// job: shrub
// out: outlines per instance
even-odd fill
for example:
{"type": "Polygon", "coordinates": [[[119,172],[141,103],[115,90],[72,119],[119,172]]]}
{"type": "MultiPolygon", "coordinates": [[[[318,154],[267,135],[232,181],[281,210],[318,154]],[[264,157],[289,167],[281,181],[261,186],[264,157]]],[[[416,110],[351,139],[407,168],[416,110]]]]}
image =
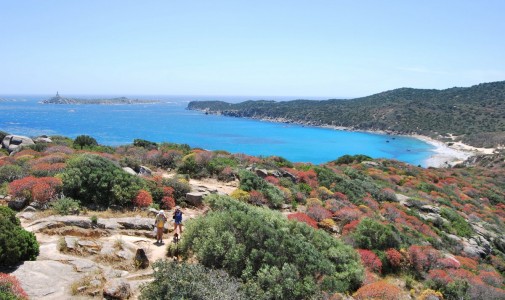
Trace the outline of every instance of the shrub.
{"type": "Polygon", "coordinates": [[[162,189],[163,193],[163,197],[161,201],[163,205],[163,207],[167,209],[171,209],[176,206],[174,196],[174,189],[171,187],[163,187],[162,189]]]}
{"type": "Polygon", "coordinates": [[[134,139],[133,144],[136,147],[140,147],[149,149],[153,149],[157,148],[157,143],[142,139],[134,139]]]}
{"type": "Polygon", "coordinates": [[[319,222],[323,220],[324,219],[331,218],[332,216],[331,212],[327,210],[323,207],[318,205],[313,205],[307,208],[307,215],[311,217],[313,219],[319,222]]]}
{"type": "Polygon", "coordinates": [[[20,199],[24,199],[28,201],[36,201],[40,203],[46,203],[51,200],[55,198],[61,190],[62,186],[62,182],[59,178],[49,177],[36,178],[36,177],[29,176],[14,181],[9,184],[9,190],[13,197],[20,199]]]}
{"type": "Polygon", "coordinates": [[[451,232],[463,237],[468,237],[472,236],[474,232],[472,228],[465,219],[456,212],[449,208],[441,208],[441,216],[447,219],[451,222],[450,227],[446,227],[447,231],[451,232]]]}
{"type": "Polygon", "coordinates": [[[155,280],[141,288],[141,294],[139,299],[143,299],[147,300],[154,299],[221,299],[225,300],[244,299],[250,299],[252,295],[246,296],[242,283],[238,280],[230,276],[223,271],[209,269],[197,264],[192,264],[163,261],[158,261],[153,264],[155,280]]]}
{"type": "Polygon", "coordinates": [[[442,293],[429,289],[425,289],[418,298],[418,300],[439,300],[443,299],[443,297],[442,293]]]}
{"type": "Polygon", "coordinates": [[[26,174],[26,173],[22,167],[17,165],[5,165],[0,167],[0,183],[7,182],[11,182],[15,180],[23,178],[26,174]]]}
{"type": "Polygon", "coordinates": [[[439,252],[430,246],[411,245],[408,250],[410,264],[414,270],[418,272],[418,274],[429,271],[436,263],[440,256],[439,252]]]}
{"type": "Polygon", "coordinates": [[[353,234],[353,238],[357,246],[360,248],[372,250],[384,250],[390,248],[396,248],[400,245],[399,239],[392,231],[390,227],[382,224],[372,219],[368,218],[364,218],[359,224],[356,229],[355,233],[353,234]]]}
{"type": "Polygon", "coordinates": [[[143,208],[147,207],[153,203],[153,200],[151,195],[148,191],[144,190],[140,190],[134,200],[134,205],[139,208],[143,208]]]}
{"type": "Polygon", "coordinates": [[[28,299],[28,296],[22,288],[17,278],[13,276],[8,274],[0,273],[0,299],[5,300],[21,300],[28,299]]]}
{"type": "Polygon", "coordinates": [[[206,216],[188,221],[184,239],[180,242],[181,251],[187,258],[193,255],[206,267],[226,270],[229,274],[241,278],[250,286],[257,286],[271,298],[280,299],[304,299],[317,294],[319,290],[334,292],[356,288],[361,281],[363,274],[363,269],[355,251],[321,230],[316,230],[302,223],[289,221],[279,213],[267,209],[255,207],[232,199],[226,196],[210,195],[206,199],[212,210],[206,216]]]}
{"type": "Polygon", "coordinates": [[[398,300],[403,299],[402,293],[401,289],[396,286],[386,282],[387,281],[380,281],[378,282],[372,283],[364,286],[357,290],[353,297],[358,300],[365,299],[376,299],[393,300],[397,299],[398,300]]]}
{"type": "Polygon", "coordinates": [[[71,198],[67,197],[64,197],[53,202],[52,205],[53,210],[55,210],[58,214],[63,215],[74,214],[79,212],[80,208],[80,202],[71,198]]]}
{"type": "Polygon", "coordinates": [[[35,259],[39,252],[39,247],[34,234],[23,229],[20,225],[19,221],[15,216],[15,212],[8,208],[9,207],[0,206],[0,231],[0,265],[7,266],[12,266],[17,264],[26,260],[35,260],[35,259]]]}
{"type": "Polygon", "coordinates": [[[267,184],[267,182],[263,179],[257,175],[249,171],[245,170],[241,170],[239,173],[240,183],[240,189],[249,192],[253,190],[262,190],[267,184]]]}
{"type": "Polygon", "coordinates": [[[361,260],[364,266],[371,271],[379,273],[381,273],[382,267],[382,263],[378,256],[373,252],[369,250],[363,249],[357,249],[358,253],[360,254],[361,260]]]}
{"type": "Polygon", "coordinates": [[[404,267],[404,258],[400,252],[395,249],[392,249],[392,248],[385,251],[386,256],[388,264],[388,268],[392,271],[397,271],[404,267]]]}
{"type": "Polygon", "coordinates": [[[366,155],[362,155],[361,154],[357,155],[343,155],[333,162],[338,165],[345,164],[361,163],[363,161],[370,161],[374,160],[370,157],[366,155]]]}
{"type": "Polygon", "coordinates": [[[76,137],[73,142],[74,146],[79,146],[81,150],[82,149],[85,147],[99,146],[96,140],[92,137],[87,135],[80,135],[76,137]]]}
{"type": "Polygon", "coordinates": [[[191,186],[190,186],[188,181],[184,179],[180,178],[172,178],[168,179],[163,179],[163,186],[165,186],[173,188],[173,198],[178,201],[185,200],[186,194],[190,192],[191,190],[191,186]]]}
{"type": "Polygon", "coordinates": [[[249,193],[245,191],[240,189],[236,189],[229,195],[233,198],[239,201],[244,202],[248,202],[249,200],[249,193]]]}
{"type": "Polygon", "coordinates": [[[298,212],[290,214],[286,217],[290,220],[295,220],[301,222],[303,222],[312,227],[316,229],[318,229],[318,225],[317,221],[316,221],[304,213],[298,212]]]}
{"type": "Polygon", "coordinates": [[[100,156],[89,154],[82,154],[68,161],[66,170],[62,175],[64,193],[70,197],[79,200],[85,205],[93,204],[102,207],[107,207],[110,205],[130,205],[140,189],[145,185],[142,179],[127,173],[119,167],[109,160],[100,156]]]}

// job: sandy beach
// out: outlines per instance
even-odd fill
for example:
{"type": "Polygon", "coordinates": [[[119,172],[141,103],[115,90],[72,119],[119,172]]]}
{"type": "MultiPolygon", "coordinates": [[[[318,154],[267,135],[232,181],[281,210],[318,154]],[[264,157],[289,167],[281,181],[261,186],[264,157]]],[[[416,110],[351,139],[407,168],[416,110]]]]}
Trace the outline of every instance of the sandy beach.
{"type": "Polygon", "coordinates": [[[412,135],[412,137],[419,139],[432,145],[436,148],[433,150],[434,154],[428,158],[425,162],[425,167],[444,167],[453,166],[463,161],[472,156],[482,154],[492,154],[495,150],[495,148],[479,148],[464,144],[460,142],[455,142],[450,146],[443,142],[435,140],[431,138],[425,136],[417,135],[412,135]]]}

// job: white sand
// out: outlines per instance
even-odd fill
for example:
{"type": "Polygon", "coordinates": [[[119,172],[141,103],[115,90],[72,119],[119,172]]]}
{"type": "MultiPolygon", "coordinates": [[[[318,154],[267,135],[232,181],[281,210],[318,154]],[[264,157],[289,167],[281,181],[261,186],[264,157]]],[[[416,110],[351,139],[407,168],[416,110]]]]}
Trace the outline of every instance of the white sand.
{"type": "Polygon", "coordinates": [[[428,143],[436,147],[433,151],[435,153],[425,161],[425,167],[447,167],[452,166],[458,163],[462,162],[471,156],[482,154],[491,154],[496,150],[493,148],[478,148],[467,145],[460,142],[455,142],[450,146],[443,142],[438,141],[425,136],[413,135],[412,137],[419,139],[428,143]]]}

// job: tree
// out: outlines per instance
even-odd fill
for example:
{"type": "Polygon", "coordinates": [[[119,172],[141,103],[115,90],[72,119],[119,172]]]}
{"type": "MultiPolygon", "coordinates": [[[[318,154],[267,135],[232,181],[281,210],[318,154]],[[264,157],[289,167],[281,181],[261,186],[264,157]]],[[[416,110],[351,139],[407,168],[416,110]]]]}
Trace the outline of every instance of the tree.
{"type": "Polygon", "coordinates": [[[96,140],[92,137],[87,135],[80,135],[76,137],[74,141],[74,145],[80,146],[81,149],[85,148],[83,147],[88,147],[97,146],[98,144],[96,140]]]}

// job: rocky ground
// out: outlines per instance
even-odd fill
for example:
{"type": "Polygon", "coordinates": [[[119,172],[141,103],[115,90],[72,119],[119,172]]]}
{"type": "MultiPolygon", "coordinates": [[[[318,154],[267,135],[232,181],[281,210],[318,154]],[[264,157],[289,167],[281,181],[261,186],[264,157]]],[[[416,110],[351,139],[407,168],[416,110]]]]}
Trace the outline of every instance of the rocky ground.
{"type": "MultiPolygon", "coordinates": [[[[173,239],[173,222],[167,222],[163,245],[157,244],[153,235],[154,213],[144,212],[122,214],[122,213],[97,214],[98,219],[94,223],[91,217],[93,213],[89,212],[84,216],[63,216],[49,215],[45,212],[32,211],[28,209],[18,214],[24,228],[34,233],[40,245],[40,254],[36,261],[27,261],[11,273],[20,280],[22,286],[31,299],[87,299],[95,297],[117,299],[136,299],[140,293],[140,286],[152,280],[153,269],[148,265],[159,259],[175,259],[166,257],[166,249],[173,239]]],[[[191,179],[192,192],[197,194],[214,193],[224,193],[228,194],[236,188],[237,182],[225,183],[212,180],[195,181],[191,179]]],[[[204,213],[206,208],[183,208],[184,220],[191,219],[204,213]]]]}

